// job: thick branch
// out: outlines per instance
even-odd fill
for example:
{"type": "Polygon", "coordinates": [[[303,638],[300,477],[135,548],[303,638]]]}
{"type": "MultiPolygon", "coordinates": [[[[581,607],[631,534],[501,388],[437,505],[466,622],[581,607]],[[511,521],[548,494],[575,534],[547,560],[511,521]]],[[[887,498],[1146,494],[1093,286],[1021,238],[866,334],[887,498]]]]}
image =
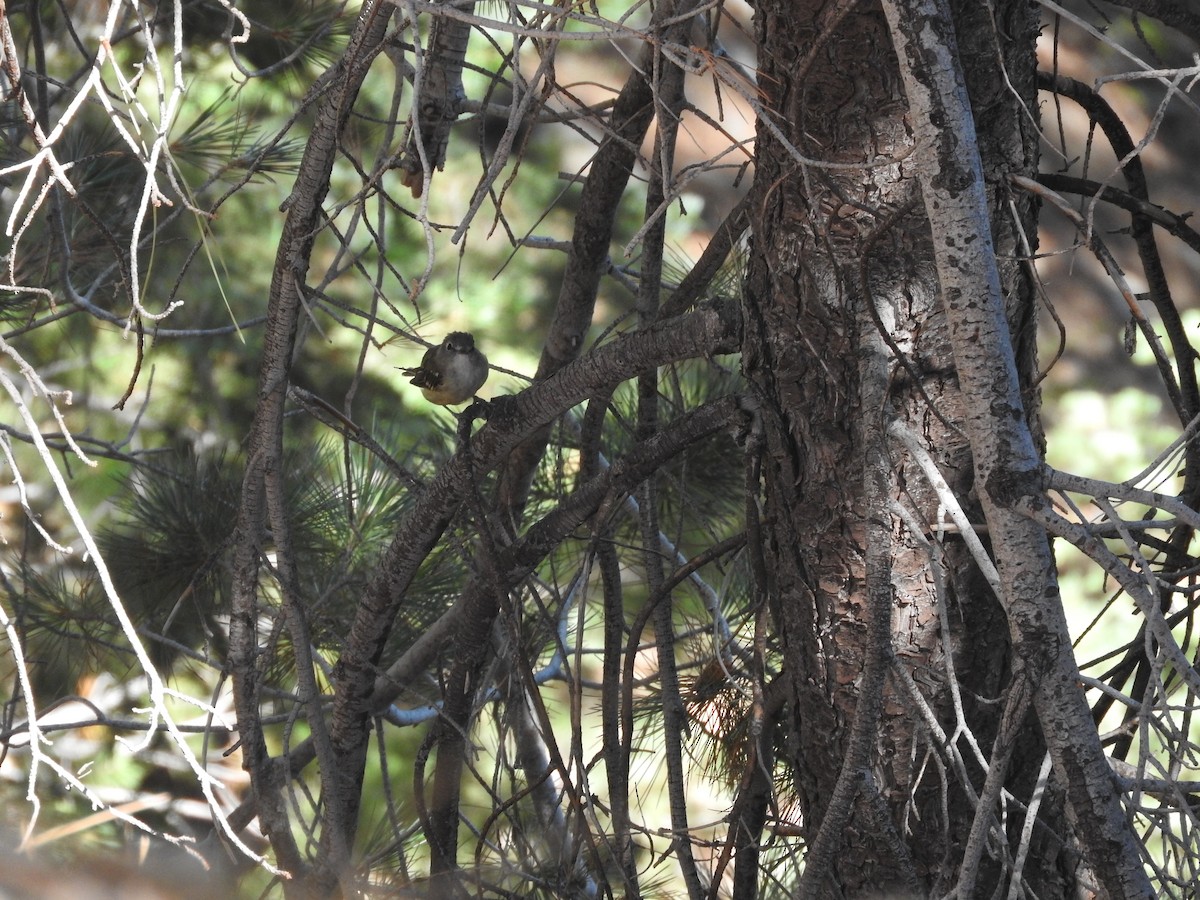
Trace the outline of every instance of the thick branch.
{"type": "Polygon", "coordinates": [[[1005,590],[1003,597],[1015,651],[1024,661],[1035,686],[1035,704],[1059,778],[1066,789],[1074,822],[1089,864],[1114,897],[1149,897],[1154,895],[1142,867],[1136,843],[1121,808],[1118,786],[1105,758],[1080,687],[1048,540],[1042,528],[996,500],[996,486],[1010,479],[1028,478],[1039,471],[1040,461],[1026,419],[990,233],[989,216],[972,115],[964,86],[949,9],[939,0],[906,3],[884,0],[883,5],[896,47],[917,143],[914,155],[927,212],[933,226],[933,244],[959,380],[965,399],[965,430],[972,447],[981,498],[1005,590]]]}

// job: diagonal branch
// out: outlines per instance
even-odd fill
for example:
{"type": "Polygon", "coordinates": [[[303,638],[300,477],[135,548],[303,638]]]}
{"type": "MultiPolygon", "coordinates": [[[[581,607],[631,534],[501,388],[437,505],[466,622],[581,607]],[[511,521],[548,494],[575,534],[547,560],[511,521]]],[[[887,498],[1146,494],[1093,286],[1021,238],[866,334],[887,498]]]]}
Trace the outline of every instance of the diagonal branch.
{"type": "MultiPolygon", "coordinates": [[[[642,370],[673,361],[733,350],[739,327],[734,307],[711,307],[617,339],[515,396],[497,404],[489,423],[472,438],[469,451],[460,450],[418,496],[410,513],[398,529],[358,607],[340,662],[331,728],[336,762],[344,776],[361,782],[369,736],[378,665],[388,635],[414,575],[466,497],[473,481],[501,464],[527,436],[598,391],[611,388],[642,370]]],[[[355,792],[344,797],[339,809],[326,812],[331,825],[354,832],[360,796],[355,792]]]]}
{"type": "Polygon", "coordinates": [[[929,217],[935,224],[932,240],[955,360],[966,409],[964,424],[974,455],[976,478],[1003,586],[1014,652],[1023,659],[1034,685],[1034,702],[1058,776],[1064,784],[1074,818],[1089,824],[1078,831],[1087,863],[1114,897],[1151,897],[1153,893],[1141,864],[1136,841],[1121,808],[1120,793],[1097,736],[1080,686],[1056,578],[1055,565],[1044,530],[1011,507],[1014,499],[1036,484],[1040,461],[1026,418],[991,237],[989,214],[972,115],[959,62],[950,11],[942,0],[901,3],[884,0],[883,6],[896,47],[917,141],[914,160],[929,217]]]}

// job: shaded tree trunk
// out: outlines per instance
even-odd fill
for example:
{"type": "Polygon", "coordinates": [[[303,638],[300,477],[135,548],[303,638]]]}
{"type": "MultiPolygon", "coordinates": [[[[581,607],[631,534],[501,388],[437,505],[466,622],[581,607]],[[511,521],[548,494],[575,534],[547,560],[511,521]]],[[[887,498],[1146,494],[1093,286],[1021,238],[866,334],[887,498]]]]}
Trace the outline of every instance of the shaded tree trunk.
{"type": "MultiPolygon", "coordinates": [[[[982,760],[1013,752],[1002,783],[1018,801],[1029,802],[1045,752],[1035,719],[1014,691],[1003,742],[995,744],[1012,675],[1005,613],[961,537],[934,542],[943,502],[913,453],[928,453],[973,524],[983,522],[974,494],[972,453],[960,427],[964,414],[926,220],[912,161],[913,133],[888,26],[877,5],[759,3],[760,85],[778,131],[760,124],[746,303],[745,369],[762,395],[766,446],[763,470],[768,590],[784,651],[791,706],[779,741],[793,769],[812,888],[853,897],[868,891],[942,893],[956,885],[986,771],[982,760]],[[882,573],[891,644],[871,641],[867,561],[869,525],[883,521],[891,532],[890,570],[882,573]],[[889,417],[897,420],[887,457],[890,509],[866,499],[864,449],[889,417]],[[886,408],[864,406],[863,362],[878,332],[886,334],[886,408]],[[871,659],[887,670],[881,697],[863,707],[871,659]],[[866,736],[867,746],[855,748],[852,731],[866,736]],[[861,771],[838,775],[861,759],[861,771]]],[[[1035,234],[1028,206],[1015,206],[1021,221],[1013,224],[1005,176],[1036,168],[1034,57],[1037,17],[1027,3],[1002,3],[993,21],[982,6],[959,3],[955,13],[984,165],[1003,289],[1025,384],[1034,372],[1032,298],[1015,226],[1035,234]]],[[[1052,796],[1040,808],[1050,828],[1036,827],[1022,877],[1040,897],[1068,894],[1073,877],[1060,836],[1069,832],[1052,796]]],[[[991,887],[1002,875],[999,862],[983,858],[976,887],[991,887]]]]}

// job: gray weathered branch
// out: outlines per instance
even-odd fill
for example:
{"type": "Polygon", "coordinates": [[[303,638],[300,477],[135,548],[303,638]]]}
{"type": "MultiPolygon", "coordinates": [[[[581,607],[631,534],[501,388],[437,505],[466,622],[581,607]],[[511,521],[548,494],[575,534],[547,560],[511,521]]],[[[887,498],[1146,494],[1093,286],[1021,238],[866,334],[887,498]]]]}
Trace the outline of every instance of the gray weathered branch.
{"type": "Polygon", "coordinates": [[[906,3],[884,0],[883,5],[896,47],[917,144],[914,157],[933,234],[933,246],[959,379],[966,400],[964,428],[973,449],[976,477],[1003,586],[1014,651],[1022,659],[1035,686],[1034,703],[1074,820],[1088,822],[1079,832],[1087,862],[1113,897],[1153,897],[1134,837],[1121,808],[1119,788],[1104,755],[1079,683],[1048,539],[1042,527],[1012,509],[1011,488],[1035,479],[1041,464],[1025,415],[992,242],[988,209],[973,120],[959,63],[950,10],[939,0],[906,3]]]}

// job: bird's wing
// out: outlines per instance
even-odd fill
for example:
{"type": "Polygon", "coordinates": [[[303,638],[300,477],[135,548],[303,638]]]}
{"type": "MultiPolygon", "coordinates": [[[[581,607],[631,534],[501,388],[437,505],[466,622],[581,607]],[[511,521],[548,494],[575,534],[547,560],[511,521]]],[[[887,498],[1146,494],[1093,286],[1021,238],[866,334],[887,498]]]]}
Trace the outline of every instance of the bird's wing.
{"type": "Polygon", "coordinates": [[[430,348],[424,355],[420,366],[413,368],[402,368],[402,373],[411,378],[411,383],[420,388],[435,388],[440,385],[442,378],[436,367],[436,348],[430,348]]]}

